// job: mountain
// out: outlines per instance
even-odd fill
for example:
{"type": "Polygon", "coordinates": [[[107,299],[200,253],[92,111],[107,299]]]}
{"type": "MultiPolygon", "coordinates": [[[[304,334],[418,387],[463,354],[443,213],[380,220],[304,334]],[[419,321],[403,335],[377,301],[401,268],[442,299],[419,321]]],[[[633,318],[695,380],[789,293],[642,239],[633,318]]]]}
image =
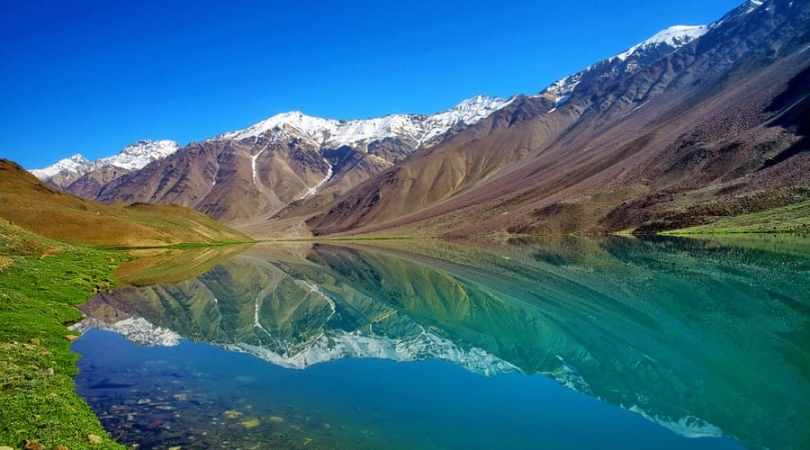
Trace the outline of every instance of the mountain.
{"type": "Polygon", "coordinates": [[[152,162],[164,158],[177,151],[179,147],[176,142],[169,140],[152,141],[146,140],[141,140],[127,146],[117,154],[94,161],[89,161],[80,154],[74,155],[45,168],[32,170],[31,173],[41,180],[60,189],[69,191],[85,197],[95,196],[94,188],[107,183],[128,172],[140,169],[152,162]]]}
{"type": "Polygon", "coordinates": [[[94,163],[88,160],[81,154],[76,154],[72,156],[61,160],[52,165],[42,169],[36,169],[29,171],[39,179],[61,188],[66,187],[86,173],[93,169],[94,163]]]}
{"type": "Polygon", "coordinates": [[[708,26],[677,26],[666,30],[616,56],[597,63],[548,87],[537,95],[519,97],[476,124],[433,147],[390,168],[325,205],[287,209],[277,220],[303,221],[315,235],[365,233],[467,235],[498,232],[525,233],[610,232],[628,230],[644,233],[707,223],[719,218],[784,206],[810,197],[808,128],[810,45],[810,2],[782,0],[748,1],[708,26]]]}
{"type": "Polygon", "coordinates": [[[110,177],[111,181],[96,190],[67,189],[104,202],[129,202],[174,203],[192,207],[211,216],[243,228],[264,228],[268,218],[291,203],[309,199],[327,203],[335,196],[399,162],[418,149],[432,146],[509,104],[509,100],[479,96],[464,101],[447,111],[430,115],[395,114],[379,118],[345,121],[319,118],[296,112],[279,114],[244,129],[225,133],[205,141],[191,144],[174,154],[142,169],[119,177],[110,177]]]}
{"type": "Polygon", "coordinates": [[[196,211],[178,206],[135,204],[127,206],[115,205],[105,205],[55,190],[42,182],[13,162],[0,159],[0,217],[16,225],[47,237],[76,244],[132,247],[137,246],[159,246],[184,243],[213,243],[225,241],[246,241],[248,237],[225,226],[196,211]]]}

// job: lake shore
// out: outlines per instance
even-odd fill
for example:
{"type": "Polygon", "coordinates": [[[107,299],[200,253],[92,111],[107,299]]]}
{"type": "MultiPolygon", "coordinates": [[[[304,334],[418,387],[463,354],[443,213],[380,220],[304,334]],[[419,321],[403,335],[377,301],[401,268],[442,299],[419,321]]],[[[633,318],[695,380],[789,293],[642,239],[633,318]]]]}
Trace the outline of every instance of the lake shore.
{"type": "Polygon", "coordinates": [[[113,287],[116,282],[112,272],[127,257],[124,253],[69,245],[39,236],[7,223],[0,223],[0,338],[0,384],[3,388],[0,392],[0,446],[30,449],[121,449],[125,447],[113,441],[103,428],[95,414],[75,390],[78,355],[70,350],[70,344],[77,336],[66,327],[83,317],[75,305],[83,303],[96,292],[113,287]]]}

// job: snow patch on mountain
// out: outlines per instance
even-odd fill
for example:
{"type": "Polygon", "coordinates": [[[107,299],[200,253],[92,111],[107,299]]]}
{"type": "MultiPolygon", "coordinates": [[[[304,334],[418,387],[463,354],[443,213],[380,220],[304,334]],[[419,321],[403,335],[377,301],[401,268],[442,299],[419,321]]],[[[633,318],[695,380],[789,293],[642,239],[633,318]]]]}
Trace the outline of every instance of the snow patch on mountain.
{"type": "Polygon", "coordinates": [[[540,94],[550,98],[555,104],[555,108],[565,104],[581,81],[583,75],[587,70],[567,77],[566,77],[554,83],[540,94]]]}
{"type": "Polygon", "coordinates": [[[334,170],[331,164],[325,157],[324,160],[328,166],[327,172],[324,177],[313,186],[309,188],[302,194],[296,199],[298,200],[306,199],[313,196],[331,179],[334,174],[334,170]]]}
{"type": "Polygon", "coordinates": [[[244,129],[218,135],[214,140],[240,140],[258,137],[274,130],[281,131],[286,127],[292,128],[304,136],[316,142],[319,146],[335,148],[345,145],[349,146],[374,142],[389,138],[404,138],[412,140],[420,145],[428,143],[458,126],[470,126],[510,103],[508,99],[482,96],[477,96],[463,101],[449,110],[432,115],[394,114],[382,117],[362,120],[337,120],[310,116],[298,111],[289,112],[278,114],[244,129]]]}

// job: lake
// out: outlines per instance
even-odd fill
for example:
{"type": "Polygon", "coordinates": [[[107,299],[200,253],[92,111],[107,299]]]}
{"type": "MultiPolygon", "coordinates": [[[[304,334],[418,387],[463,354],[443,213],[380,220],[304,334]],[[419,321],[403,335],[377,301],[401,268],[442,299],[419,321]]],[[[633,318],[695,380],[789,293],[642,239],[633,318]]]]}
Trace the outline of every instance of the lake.
{"type": "Polygon", "coordinates": [[[472,245],[429,240],[262,244],[257,246],[168,252],[146,251],[119,274],[126,286],[97,296],[81,307],[88,318],[75,326],[84,332],[73,348],[81,355],[77,387],[115,439],[142,449],[189,448],[259,449],[810,449],[810,240],[786,237],[723,239],[658,238],[649,240],[617,237],[603,240],[573,238],[472,245]]]}

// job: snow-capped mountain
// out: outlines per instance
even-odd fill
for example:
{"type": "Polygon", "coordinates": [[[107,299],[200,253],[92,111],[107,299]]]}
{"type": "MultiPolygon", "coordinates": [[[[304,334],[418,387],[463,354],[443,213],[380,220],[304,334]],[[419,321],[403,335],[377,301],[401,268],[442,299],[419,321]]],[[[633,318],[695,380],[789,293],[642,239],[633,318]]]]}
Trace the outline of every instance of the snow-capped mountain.
{"type": "Polygon", "coordinates": [[[110,168],[116,168],[128,171],[141,169],[151,162],[162,159],[177,151],[179,147],[176,142],[169,140],[152,141],[148,140],[141,140],[127,146],[116,155],[99,159],[95,161],[90,161],[80,154],[74,155],[45,168],[32,170],[31,173],[41,180],[52,184],[64,189],[68,188],[71,184],[91,172],[99,169],[110,168]]]}
{"type": "Polygon", "coordinates": [[[419,149],[436,144],[509,104],[509,99],[478,96],[463,101],[446,111],[430,115],[398,114],[362,120],[339,120],[316,117],[297,111],[278,114],[244,129],[225,133],[204,141],[190,144],[185,149],[157,163],[127,174],[79,183],[69,190],[73,193],[105,202],[134,202],[173,203],[193,207],[220,220],[246,227],[265,223],[267,219],[293,203],[317,201],[342,192],[387,169],[419,149]]]}
{"type": "Polygon", "coordinates": [[[600,79],[617,72],[634,73],[644,66],[646,62],[652,62],[703,36],[710,28],[705,25],[675,25],[660,31],[644,41],[633,46],[621,53],[592,65],[577,73],[566,77],[557,81],[541,92],[539,96],[545,96],[559,106],[565,103],[584,79],[600,79]]]}
{"type": "Polygon", "coordinates": [[[495,97],[477,96],[463,101],[449,110],[432,115],[394,114],[378,118],[359,120],[338,120],[315,117],[296,111],[278,114],[244,129],[230,132],[218,136],[213,140],[240,140],[255,138],[273,130],[283,130],[292,128],[321,146],[334,148],[363,145],[388,138],[397,138],[411,140],[419,145],[428,144],[458,126],[468,126],[475,123],[508,104],[510,100],[495,97]]]}
{"type": "Polygon", "coordinates": [[[95,163],[98,165],[110,165],[129,170],[136,170],[144,167],[153,161],[162,159],[176,152],[179,148],[178,144],[171,140],[161,140],[157,141],[141,140],[127,146],[120,152],[116,155],[100,159],[95,163]]]}
{"type": "Polygon", "coordinates": [[[76,154],[61,160],[52,165],[42,169],[37,169],[29,171],[42,181],[47,181],[58,186],[64,186],[74,181],[92,169],[94,165],[93,161],[87,160],[82,154],[76,154]]]}
{"type": "Polygon", "coordinates": [[[676,25],[665,29],[657,33],[650,38],[632,47],[626,51],[614,57],[623,61],[639,51],[663,45],[676,49],[704,35],[707,31],[708,27],[704,25],[691,26],[687,25],[676,25]]]}

